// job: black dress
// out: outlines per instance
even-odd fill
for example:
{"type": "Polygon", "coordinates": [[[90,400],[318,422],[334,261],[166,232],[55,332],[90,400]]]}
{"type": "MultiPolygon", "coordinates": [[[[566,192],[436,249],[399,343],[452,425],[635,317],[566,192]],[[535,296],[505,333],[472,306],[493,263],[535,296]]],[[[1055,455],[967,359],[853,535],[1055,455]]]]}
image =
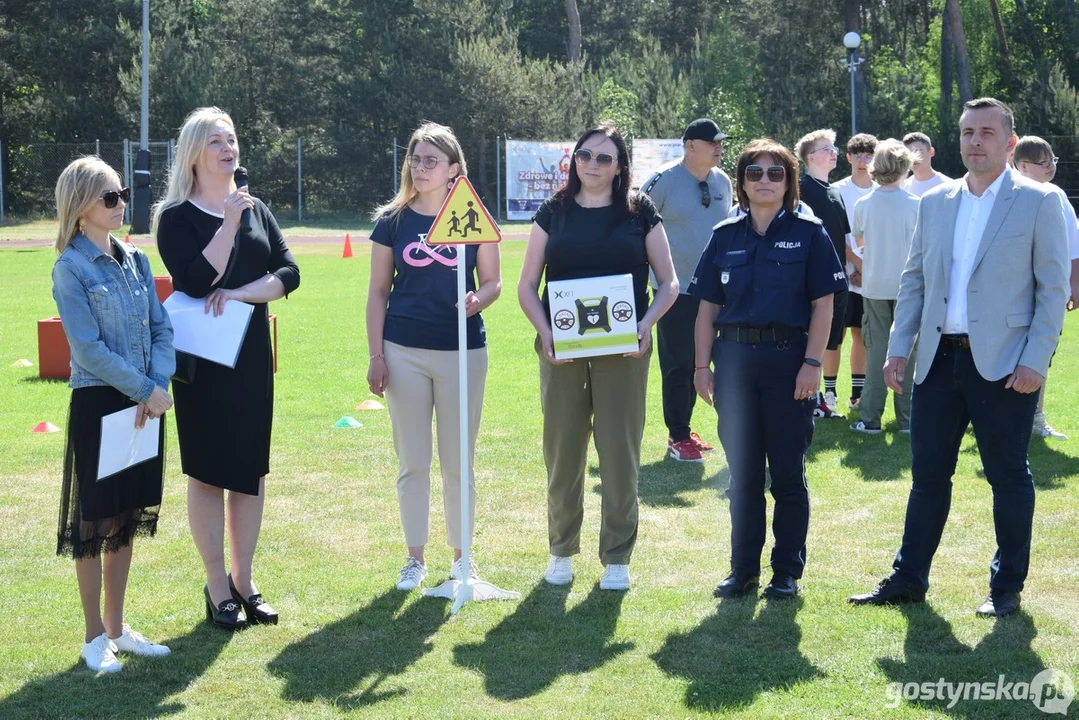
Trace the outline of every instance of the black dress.
{"type": "MultiPolygon", "coordinates": [[[[273,410],[273,367],[267,304],[256,304],[234,369],[201,359],[197,360],[192,384],[173,383],[176,418],[183,473],[204,483],[251,495],[258,495],[260,478],[268,473],[273,410]]],[[[195,298],[203,298],[219,286],[213,284],[217,272],[202,253],[224,221],[222,217],[200,209],[189,201],[162,212],[157,233],[159,253],[172,278],[174,289],[195,298]]],[[[269,209],[256,198],[250,230],[241,230],[229,266],[226,289],[237,289],[272,272],[282,281],[287,295],[299,286],[299,270],[269,209]]]]}

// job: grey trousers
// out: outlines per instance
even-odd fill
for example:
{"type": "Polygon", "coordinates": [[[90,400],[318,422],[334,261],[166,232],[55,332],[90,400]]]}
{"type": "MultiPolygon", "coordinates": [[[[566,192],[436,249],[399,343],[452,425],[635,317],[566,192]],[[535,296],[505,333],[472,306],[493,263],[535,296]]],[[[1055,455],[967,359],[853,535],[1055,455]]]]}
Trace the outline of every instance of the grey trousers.
{"type": "MultiPolygon", "coordinates": [[[[888,391],[883,375],[883,366],[886,361],[889,335],[894,318],[896,301],[864,298],[862,333],[867,355],[865,384],[858,408],[861,421],[871,427],[880,427],[888,391]]],[[[912,361],[905,371],[902,395],[893,393],[893,405],[900,430],[910,429],[911,395],[914,383],[915,368],[912,361]]],[[[916,357],[916,343],[909,357],[916,357]]]]}

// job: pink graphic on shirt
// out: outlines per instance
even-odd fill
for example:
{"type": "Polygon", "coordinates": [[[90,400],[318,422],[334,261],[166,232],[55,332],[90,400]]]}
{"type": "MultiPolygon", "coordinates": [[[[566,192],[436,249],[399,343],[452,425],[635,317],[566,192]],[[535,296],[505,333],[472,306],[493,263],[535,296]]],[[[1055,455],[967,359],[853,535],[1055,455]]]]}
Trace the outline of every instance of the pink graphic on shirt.
{"type": "Polygon", "coordinates": [[[435,261],[447,267],[457,267],[457,250],[452,246],[444,246],[432,247],[426,243],[426,235],[421,235],[419,241],[406,245],[403,250],[403,261],[411,267],[426,267],[435,261]]]}

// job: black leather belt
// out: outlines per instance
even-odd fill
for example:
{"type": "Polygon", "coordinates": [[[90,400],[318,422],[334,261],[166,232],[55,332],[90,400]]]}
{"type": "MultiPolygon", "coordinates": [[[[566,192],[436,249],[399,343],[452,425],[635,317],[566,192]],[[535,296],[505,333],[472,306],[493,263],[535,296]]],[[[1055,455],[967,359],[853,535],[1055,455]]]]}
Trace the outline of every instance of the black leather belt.
{"type": "Polygon", "coordinates": [[[736,326],[738,327],[724,327],[719,329],[718,333],[719,339],[741,343],[754,344],[780,342],[805,339],[807,335],[803,330],[788,328],[757,328],[736,326]]]}
{"type": "Polygon", "coordinates": [[[964,334],[945,334],[941,336],[941,341],[947,343],[956,348],[969,351],[970,349],[970,343],[969,336],[964,334]]]}

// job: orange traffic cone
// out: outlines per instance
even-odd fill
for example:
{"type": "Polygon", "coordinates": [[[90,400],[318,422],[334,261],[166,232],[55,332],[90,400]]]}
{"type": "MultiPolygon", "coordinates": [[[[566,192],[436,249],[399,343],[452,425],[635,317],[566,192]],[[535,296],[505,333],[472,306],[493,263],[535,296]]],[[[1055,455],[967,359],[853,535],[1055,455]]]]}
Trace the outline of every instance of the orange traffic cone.
{"type": "Polygon", "coordinates": [[[353,258],[353,253],[349,234],[346,233],[342,258],[353,258]]]}

